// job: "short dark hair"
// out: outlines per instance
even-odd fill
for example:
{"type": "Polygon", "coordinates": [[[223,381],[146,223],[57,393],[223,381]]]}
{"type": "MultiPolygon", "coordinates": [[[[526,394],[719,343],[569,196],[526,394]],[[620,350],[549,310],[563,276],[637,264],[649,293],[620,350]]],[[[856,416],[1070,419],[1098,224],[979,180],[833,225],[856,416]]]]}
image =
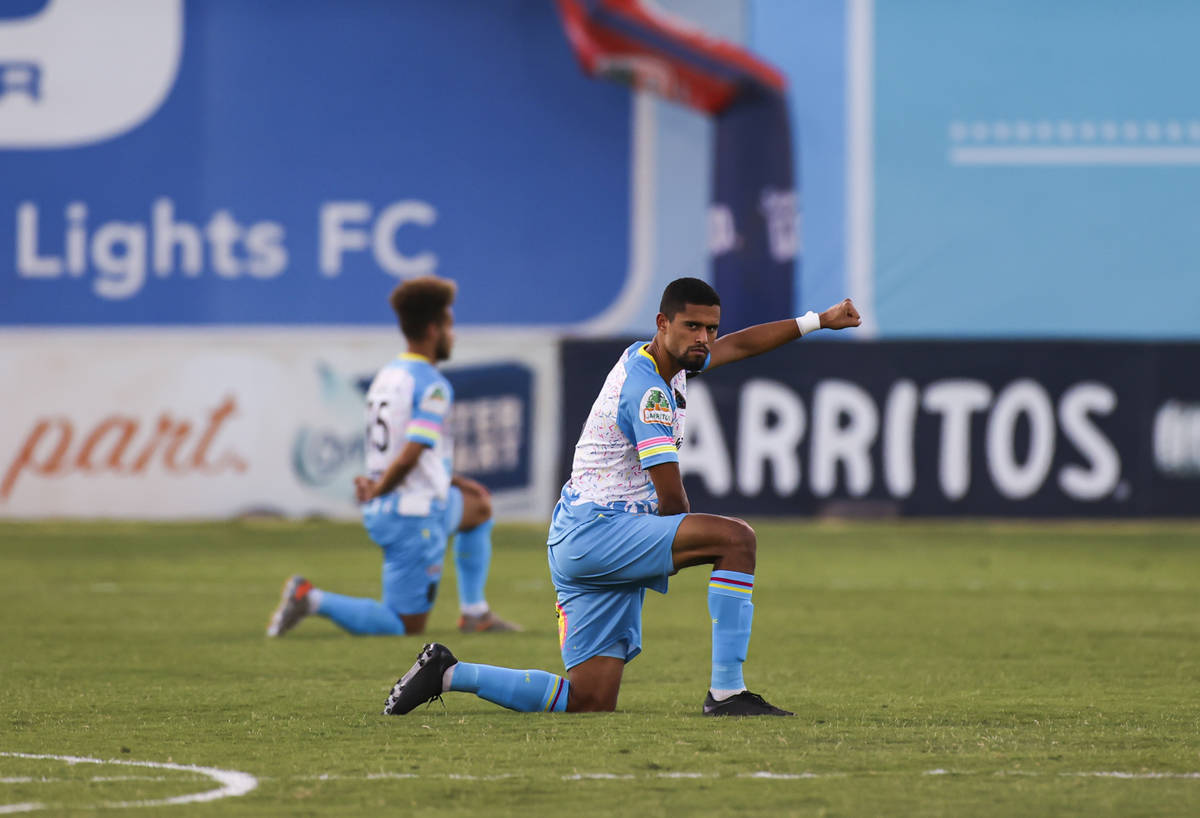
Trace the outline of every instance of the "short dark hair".
{"type": "Polygon", "coordinates": [[[705,306],[720,306],[720,298],[716,291],[707,283],[699,279],[691,277],[685,277],[674,280],[668,284],[663,293],[659,308],[659,312],[663,314],[670,320],[689,304],[705,306]]]}
{"type": "Polygon", "coordinates": [[[429,327],[441,320],[446,308],[453,303],[456,293],[456,284],[453,280],[430,276],[422,276],[402,282],[390,293],[389,302],[397,317],[402,332],[408,340],[419,340],[424,337],[429,327]]]}

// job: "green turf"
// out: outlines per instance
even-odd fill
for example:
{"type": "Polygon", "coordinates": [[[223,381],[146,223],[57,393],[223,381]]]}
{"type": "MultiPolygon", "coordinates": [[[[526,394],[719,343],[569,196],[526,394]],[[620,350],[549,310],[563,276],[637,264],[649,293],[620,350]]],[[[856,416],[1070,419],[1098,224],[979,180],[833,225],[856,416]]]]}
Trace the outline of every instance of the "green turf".
{"type": "MultiPolygon", "coordinates": [[[[670,596],[647,595],[644,653],[627,668],[618,714],[604,715],[515,714],[459,693],[403,718],[377,715],[392,683],[410,664],[424,637],[354,638],[315,618],[278,641],[262,637],[283,577],[298,570],[333,591],[372,596],[378,591],[378,552],[353,525],[250,521],[214,525],[0,524],[0,751],[176,763],[245,771],[259,778],[258,788],[238,799],[138,810],[155,814],[486,815],[597,814],[947,815],[1200,815],[1200,524],[760,523],[753,640],[746,676],[751,687],[798,714],[795,719],[715,720],[698,716],[707,681],[709,644],[703,568],[676,576],[670,596]],[[1088,773],[1127,773],[1141,778],[1097,777],[1088,773]]],[[[522,634],[459,636],[451,569],[430,632],[468,660],[561,671],[541,528],[498,526],[489,598],[500,613],[527,625],[522,634]]],[[[60,814],[88,814],[100,803],[166,798],[215,787],[194,773],[128,766],[75,764],[0,756],[0,805],[41,802],[60,814]]]]}

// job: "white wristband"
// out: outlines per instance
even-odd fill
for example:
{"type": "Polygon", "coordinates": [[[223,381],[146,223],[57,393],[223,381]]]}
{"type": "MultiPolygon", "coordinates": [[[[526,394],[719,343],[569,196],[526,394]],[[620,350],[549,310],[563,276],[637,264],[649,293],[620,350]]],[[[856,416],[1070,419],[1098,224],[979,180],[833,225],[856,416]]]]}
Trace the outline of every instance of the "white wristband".
{"type": "Polygon", "coordinates": [[[799,330],[802,337],[807,334],[821,328],[820,317],[816,312],[808,311],[803,315],[795,318],[799,330]]]}

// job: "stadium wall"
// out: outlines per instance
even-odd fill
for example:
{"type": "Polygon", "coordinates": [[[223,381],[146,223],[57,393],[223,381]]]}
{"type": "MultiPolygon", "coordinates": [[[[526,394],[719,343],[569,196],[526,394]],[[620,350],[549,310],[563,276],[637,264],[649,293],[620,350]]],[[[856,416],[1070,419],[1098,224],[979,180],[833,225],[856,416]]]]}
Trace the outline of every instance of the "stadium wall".
{"type": "MultiPolygon", "coordinates": [[[[665,102],[581,75],[549,0],[447,3],[124,0],[121,14],[97,0],[23,0],[0,11],[0,516],[194,517],[256,512],[353,516],[348,480],[361,421],[354,391],[399,345],[385,297],[399,279],[430,271],[458,279],[461,343],[451,371],[463,400],[461,465],[497,488],[500,516],[545,519],[585,407],[616,352],[562,368],[559,339],[649,331],[661,285],[678,274],[707,275],[711,121],[665,102]]],[[[885,513],[1176,514],[1197,487],[1195,361],[1189,347],[1132,341],[1200,338],[1200,278],[1188,274],[1195,244],[1193,185],[1200,126],[1180,98],[1196,57],[1186,41],[1196,9],[1180,0],[1145,8],[1112,2],[1045,14],[1042,4],[885,4],[864,0],[669,0],[664,6],[748,47],[788,73],[804,209],[805,310],[860,292],[868,330],[883,338],[942,337],[946,345],[915,343],[909,360],[888,342],[818,357],[845,361],[844,379],[869,395],[882,428],[868,446],[869,489],[843,435],[817,443],[818,397],[845,394],[787,375],[781,405],[807,425],[792,459],[763,460],[758,478],[739,476],[763,452],[741,444],[743,404],[774,376],[716,372],[696,383],[719,413],[727,453],[696,461],[687,481],[699,507],[734,513],[819,513],[839,507],[885,513]],[[1046,403],[1012,384],[1038,383],[1056,417],[1050,465],[1031,495],[1008,497],[1002,462],[1038,476],[1025,444],[1046,403]],[[1086,403],[1082,426],[1061,420],[1079,398],[1075,381],[1047,375],[1045,355],[1063,356],[1112,394],[1113,409],[1086,403]],[[905,411],[913,413],[912,489],[890,453],[905,411]],[[1042,346],[1014,338],[1126,338],[1131,344],[1042,346]],[[1104,491],[1082,500],[1059,487],[1081,468],[1104,491]],[[977,347],[979,362],[946,357],[956,338],[1007,338],[977,347]],[[968,414],[946,407],[946,381],[966,380],[968,414]],[[993,463],[1002,408],[1014,451],[993,463]]]]}

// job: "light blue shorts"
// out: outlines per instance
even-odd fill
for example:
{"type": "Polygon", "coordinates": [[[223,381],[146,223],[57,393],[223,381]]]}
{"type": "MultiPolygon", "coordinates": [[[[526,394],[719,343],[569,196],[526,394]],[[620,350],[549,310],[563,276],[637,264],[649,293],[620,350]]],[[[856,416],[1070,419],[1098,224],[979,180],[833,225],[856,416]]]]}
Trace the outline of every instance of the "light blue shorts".
{"type": "Polygon", "coordinates": [[[380,511],[378,506],[364,506],[363,521],[369,535],[383,550],[382,581],[382,602],[399,615],[427,613],[433,606],[441,580],[448,537],[456,531],[462,517],[463,499],[460,489],[451,487],[445,508],[427,516],[400,515],[394,512],[380,511]]]}
{"type": "Polygon", "coordinates": [[[641,610],[647,588],[666,594],[669,575],[674,571],[671,547],[684,514],[662,517],[657,515],[620,512],[592,507],[580,523],[552,531],[548,549],[549,568],[556,588],[560,646],[567,670],[595,656],[612,656],[630,661],[642,651],[641,610]]]}

